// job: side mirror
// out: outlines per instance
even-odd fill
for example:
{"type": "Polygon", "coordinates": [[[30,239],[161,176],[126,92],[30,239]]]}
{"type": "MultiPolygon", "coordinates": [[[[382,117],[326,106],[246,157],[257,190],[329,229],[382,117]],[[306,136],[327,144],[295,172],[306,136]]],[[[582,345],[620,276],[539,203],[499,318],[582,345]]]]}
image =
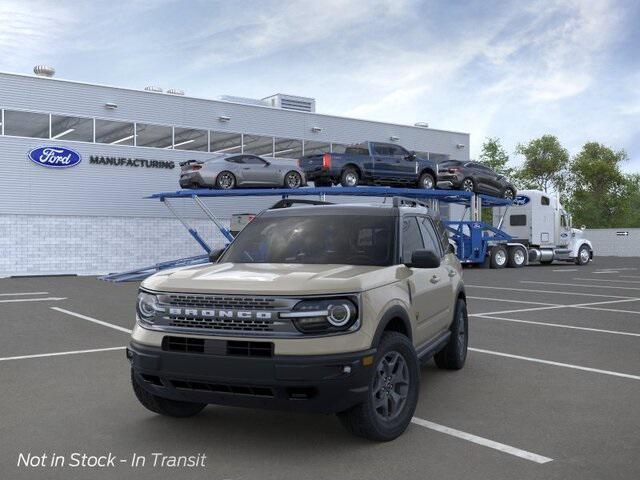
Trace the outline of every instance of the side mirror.
{"type": "Polygon", "coordinates": [[[214,249],[216,250],[212,250],[209,254],[209,261],[212,263],[217,263],[217,261],[220,257],[224,251],[226,249],[214,249]]]}
{"type": "Polygon", "coordinates": [[[430,250],[417,250],[413,252],[410,264],[407,264],[408,267],[415,268],[423,268],[427,269],[432,268],[438,268],[440,265],[440,257],[434,252],[430,250]]]}
{"type": "Polygon", "coordinates": [[[265,167],[267,167],[271,165],[271,162],[265,160],[265,167]]]}
{"type": "Polygon", "coordinates": [[[405,154],[405,159],[409,161],[412,161],[416,159],[416,155],[415,151],[410,151],[406,156],[405,154]]]}

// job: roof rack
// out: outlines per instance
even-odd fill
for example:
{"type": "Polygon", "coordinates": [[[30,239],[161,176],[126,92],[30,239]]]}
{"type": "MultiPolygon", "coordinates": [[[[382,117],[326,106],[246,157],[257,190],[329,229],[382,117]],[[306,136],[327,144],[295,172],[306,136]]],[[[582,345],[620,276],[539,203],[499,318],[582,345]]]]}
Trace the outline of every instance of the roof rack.
{"type": "Polygon", "coordinates": [[[297,199],[287,198],[283,198],[270,207],[270,209],[275,209],[288,208],[293,206],[297,204],[308,205],[333,205],[333,203],[324,201],[317,200],[297,199]]]}
{"type": "Polygon", "coordinates": [[[411,198],[399,196],[393,196],[393,207],[397,208],[403,206],[416,207],[420,206],[428,209],[431,208],[428,203],[415,198],[411,198]]]}

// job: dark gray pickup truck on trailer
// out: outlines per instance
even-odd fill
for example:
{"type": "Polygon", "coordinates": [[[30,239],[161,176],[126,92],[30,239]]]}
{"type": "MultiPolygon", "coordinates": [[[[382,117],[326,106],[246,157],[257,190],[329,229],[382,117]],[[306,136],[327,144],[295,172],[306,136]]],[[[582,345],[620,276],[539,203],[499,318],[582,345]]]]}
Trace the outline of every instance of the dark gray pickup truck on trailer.
{"type": "Polygon", "coordinates": [[[415,153],[395,144],[376,142],[366,142],[348,146],[344,153],[325,153],[321,155],[313,155],[304,157],[299,160],[299,166],[304,170],[308,180],[314,181],[315,186],[319,187],[337,184],[347,187],[353,187],[359,185],[381,185],[415,187],[429,189],[435,188],[438,170],[436,162],[416,155],[415,153]]]}

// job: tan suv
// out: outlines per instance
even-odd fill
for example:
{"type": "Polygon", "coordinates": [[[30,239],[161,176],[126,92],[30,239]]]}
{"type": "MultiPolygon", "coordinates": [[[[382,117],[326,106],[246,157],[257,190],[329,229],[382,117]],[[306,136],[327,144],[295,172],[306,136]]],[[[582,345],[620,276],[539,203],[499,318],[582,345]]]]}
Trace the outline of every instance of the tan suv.
{"type": "Polygon", "coordinates": [[[350,432],[379,442],[394,439],[406,429],[417,405],[421,364],[433,357],[439,368],[460,369],[465,364],[468,335],[467,311],[460,264],[452,252],[443,223],[415,201],[395,197],[390,205],[297,205],[295,201],[261,212],[225,250],[212,255],[213,264],[185,267],[155,274],[142,282],[137,303],[137,320],[127,355],[131,362],[133,388],[139,401],[151,412],[184,418],[198,413],[208,404],[215,404],[335,413],[350,432]]]}

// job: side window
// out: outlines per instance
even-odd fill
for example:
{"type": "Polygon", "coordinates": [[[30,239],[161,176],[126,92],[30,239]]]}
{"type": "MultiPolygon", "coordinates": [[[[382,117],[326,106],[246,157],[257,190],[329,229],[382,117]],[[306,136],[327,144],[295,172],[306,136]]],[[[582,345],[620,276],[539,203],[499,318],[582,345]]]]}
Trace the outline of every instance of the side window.
{"type": "Polygon", "coordinates": [[[543,196],[541,198],[541,205],[546,206],[550,205],[550,201],[549,197],[543,196]]]}
{"type": "Polygon", "coordinates": [[[441,246],[433,226],[430,219],[426,217],[421,217],[419,221],[422,234],[424,241],[425,249],[432,251],[441,257],[443,254],[441,246]]]}
{"type": "Polygon", "coordinates": [[[376,155],[392,155],[391,150],[388,145],[380,144],[373,144],[373,147],[376,155]]]}
{"type": "Polygon", "coordinates": [[[230,157],[225,160],[231,163],[234,163],[241,164],[245,163],[244,161],[244,157],[242,156],[233,156],[235,157],[230,157]]]}
{"type": "Polygon", "coordinates": [[[404,217],[402,221],[402,263],[410,263],[412,254],[415,250],[419,250],[425,248],[416,217],[404,217]]]}
{"type": "Polygon", "coordinates": [[[510,218],[510,226],[526,226],[526,215],[522,214],[518,214],[516,215],[511,215],[510,218]]]}
{"type": "Polygon", "coordinates": [[[566,217],[563,213],[560,218],[561,222],[561,227],[563,228],[567,228],[567,226],[568,226],[566,217]]]}
{"type": "Polygon", "coordinates": [[[247,155],[249,156],[244,156],[244,161],[243,163],[255,165],[265,165],[266,162],[260,158],[255,156],[253,156],[247,155]]]}
{"type": "Polygon", "coordinates": [[[443,222],[439,219],[433,219],[433,223],[435,227],[438,236],[444,253],[448,253],[450,245],[448,232],[443,222]]]}
{"type": "Polygon", "coordinates": [[[408,153],[403,147],[397,146],[389,146],[388,148],[390,152],[389,154],[392,156],[396,157],[400,157],[404,158],[408,153]]]}

